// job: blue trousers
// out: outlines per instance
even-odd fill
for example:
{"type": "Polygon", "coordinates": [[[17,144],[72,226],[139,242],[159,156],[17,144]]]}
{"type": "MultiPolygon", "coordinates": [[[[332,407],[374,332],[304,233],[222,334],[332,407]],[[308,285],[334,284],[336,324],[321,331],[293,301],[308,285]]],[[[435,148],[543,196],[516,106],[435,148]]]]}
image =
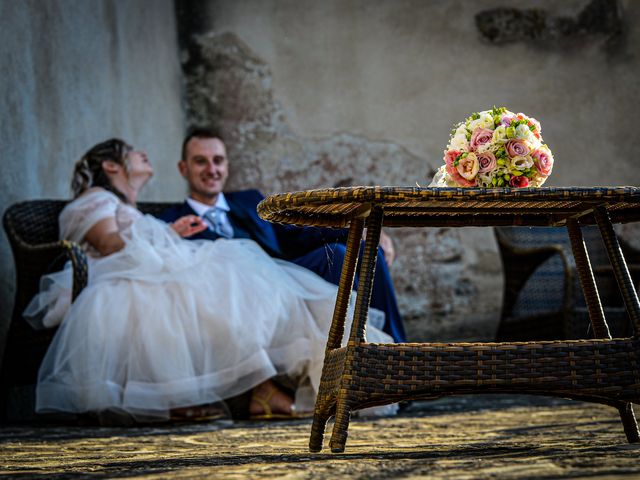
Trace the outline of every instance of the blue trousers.
{"type": "MultiPolygon", "coordinates": [[[[386,317],[383,331],[392,336],[395,342],[401,343],[406,342],[405,331],[398,307],[392,280],[381,248],[379,246],[370,305],[384,312],[386,317]]],[[[291,261],[314,272],[333,284],[338,285],[346,252],[346,246],[339,243],[327,244],[291,261]]],[[[354,285],[357,289],[358,279],[357,273],[360,267],[359,259],[354,285]]]]}

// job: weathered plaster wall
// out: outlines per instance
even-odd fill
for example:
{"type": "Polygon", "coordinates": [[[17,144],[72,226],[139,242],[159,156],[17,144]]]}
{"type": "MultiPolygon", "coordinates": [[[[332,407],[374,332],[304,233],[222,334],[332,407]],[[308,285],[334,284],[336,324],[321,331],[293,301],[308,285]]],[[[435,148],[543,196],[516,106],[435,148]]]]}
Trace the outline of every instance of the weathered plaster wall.
{"type": "MultiPolygon", "coordinates": [[[[123,137],[148,152],[156,168],[156,177],[145,192],[144,199],[181,198],[183,184],[176,180],[175,162],[179,155],[184,126],[184,118],[181,102],[181,76],[178,53],[174,7],[172,0],[80,0],[22,1],[0,0],[0,72],[0,126],[1,163],[0,188],[0,210],[19,200],[38,198],[70,198],[69,181],[73,163],[92,145],[113,136],[123,137]]],[[[0,235],[0,352],[4,344],[4,335],[12,308],[14,267],[6,236],[0,235]]]]}
{"type": "MultiPolygon", "coordinates": [[[[635,117],[640,101],[637,78],[640,68],[636,53],[640,8],[637,2],[621,1],[623,37],[612,49],[607,30],[581,28],[579,21],[553,23],[543,39],[533,43],[517,33],[507,43],[490,42],[478,29],[475,15],[505,5],[501,0],[455,1],[288,0],[202,1],[192,1],[201,35],[189,53],[183,52],[187,75],[188,123],[218,123],[228,136],[233,173],[229,187],[256,186],[267,192],[348,184],[428,184],[431,169],[439,165],[451,125],[474,111],[500,105],[535,116],[542,122],[545,139],[555,153],[557,165],[547,185],[637,184],[640,176],[634,164],[634,140],[623,119],[635,117]],[[555,35],[553,28],[558,25],[576,25],[571,35],[555,35]]],[[[399,257],[393,271],[411,338],[491,338],[501,303],[502,283],[500,262],[491,232],[482,229],[394,231],[399,257]]],[[[536,18],[576,20],[591,2],[587,0],[523,0],[509,7],[543,10],[536,18]]]]}

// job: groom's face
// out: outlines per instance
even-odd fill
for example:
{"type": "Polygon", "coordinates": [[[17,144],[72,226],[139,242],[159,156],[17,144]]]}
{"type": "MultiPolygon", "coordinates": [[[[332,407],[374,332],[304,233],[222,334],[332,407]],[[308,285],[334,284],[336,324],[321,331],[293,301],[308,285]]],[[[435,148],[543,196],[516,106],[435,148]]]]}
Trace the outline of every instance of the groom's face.
{"type": "Polygon", "coordinates": [[[188,182],[191,198],[206,204],[213,205],[218,195],[223,189],[228,176],[228,160],[226,154],[226,149],[223,142],[216,138],[200,138],[194,137],[187,144],[185,150],[186,156],[178,163],[179,171],[188,182]]]}

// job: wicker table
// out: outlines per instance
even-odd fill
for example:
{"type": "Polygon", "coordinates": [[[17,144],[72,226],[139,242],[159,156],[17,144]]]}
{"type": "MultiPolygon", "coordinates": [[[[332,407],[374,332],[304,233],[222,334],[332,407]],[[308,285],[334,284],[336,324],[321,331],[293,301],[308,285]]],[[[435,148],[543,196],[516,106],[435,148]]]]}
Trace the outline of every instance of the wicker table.
{"type": "Polygon", "coordinates": [[[505,189],[452,189],[393,187],[352,187],[287,193],[270,196],[259,205],[258,212],[263,219],[281,223],[330,227],[349,227],[347,250],[327,344],[321,383],[316,403],[309,447],[311,451],[321,451],[327,419],[336,416],[330,446],[333,452],[344,452],[351,410],[413,399],[435,398],[447,395],[477,393],[510,393],[550,395],[611,405],[619,410],[628,442],[639,442],[640,436],[631,403],[640,401],[640,305],[612,224],[640,220],[640,189],[632,187],[505,189]],[[364,336],[380,233],[383,223],[385,227],[532,226],[567,226],[595,338],[587,340],[503,343],[423,343],[381,344],[365,343],[364,336]],[[599,227],[635,333],[631,338],[611,339],[580,227],[595,224],[599,227]],[[353,284],[361,237],[365,226],[367,231],[359,276],[358,292],[352,327],[346,347],[341,347],[348,303],[353,284]]]}

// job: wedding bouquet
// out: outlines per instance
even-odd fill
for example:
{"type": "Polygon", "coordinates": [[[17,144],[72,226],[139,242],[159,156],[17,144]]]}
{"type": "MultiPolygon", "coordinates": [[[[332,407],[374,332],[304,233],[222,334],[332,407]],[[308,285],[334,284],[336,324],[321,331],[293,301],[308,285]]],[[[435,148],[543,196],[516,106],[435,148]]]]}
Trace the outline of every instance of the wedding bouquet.
{"type": "Polygon", "coordinates": [[[551,151],[542,141],[540,122],[521,113],[515,114],[502,107],[490,110],[474,113],[452,130],[450,140],[444,153],[444,165],[439,168],[430,186],[435,187],[497,187],[508,186],[516,188],[541,186],[551,173],[554,161],[551,151]]]}

